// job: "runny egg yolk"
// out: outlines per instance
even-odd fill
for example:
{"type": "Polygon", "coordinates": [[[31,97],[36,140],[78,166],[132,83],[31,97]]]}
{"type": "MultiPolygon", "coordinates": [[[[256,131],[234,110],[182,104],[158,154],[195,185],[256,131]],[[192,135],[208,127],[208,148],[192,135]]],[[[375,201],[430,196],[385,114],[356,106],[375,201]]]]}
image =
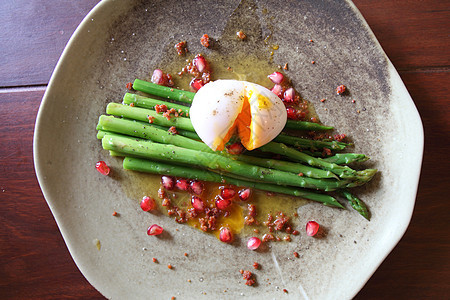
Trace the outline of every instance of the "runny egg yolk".
{"type": "Polygon", "coordinates": [[[199,90],[194,98],[190,111],[190,117],[195,130],[200,137],[211,149],[219,151],[224,149],[226,143],[235,135],[239,137],[243,146],[248,150],[252,150],[261,146],[269,142],[279,134],[285,125],[287,117],[284,105],[280,99],[273,93],[269,90],[259,85],[249,82],[233,80],[218,80],[207,84],[199,90]]]}

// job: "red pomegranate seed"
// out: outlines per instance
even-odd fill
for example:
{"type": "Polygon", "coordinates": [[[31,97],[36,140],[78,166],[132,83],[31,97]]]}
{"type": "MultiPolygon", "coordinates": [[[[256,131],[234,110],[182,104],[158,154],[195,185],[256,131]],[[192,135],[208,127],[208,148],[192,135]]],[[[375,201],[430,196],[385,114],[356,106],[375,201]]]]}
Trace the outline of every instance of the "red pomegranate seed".
{"type": "Polygon", "coordinates": [[[306,232],[308,236],[312,236],[316,235],[320,227],[318,223],[314,221],[309,221],[306,225],[306,232]]]}
{"type": "Polygon", "coordinates": [[[216,207],[221,210],[225,210],[227,208],[231,205],[231,200],[229,199],[223,199],[222,197],[218,196],[215,203],[216,207]]]}
{"type": "Polygon", "coordinates": [[[281,98],[283,93],[283,89],[281,85],[277,84],[275,84],[273,88],[270,90],[279,97],[281,98]]]}
{"type": "Polygon", "coordinates": [[[241,190],[238,192],[238,195],[241,201],[248,201],[252,193],[252,190],[250,188],[246,188],[241,190]]]}
{"type": "Polygon", "coordinates": [[[343,85],[341,85],[336,88],[336,92],[338,95],[342,95],[346,90],[346,87],[343,85]]]}
{"type": "Polygon", "coordinates": [[[197,195],[201,195],[203,193],[204,187],[203,183],[195,180],[190,183],[190,188],[193,193],[197,195]]]}
{"type": "Polygon", "coordinates": [[[233,198],[235,196],[236,192],[235,190],[231,188],[226,188],[226,187],[221,190],[221,195],[222,199],[228,200],[229,199],[233,198]]]}
{"type": "Polygon", "coordinates": [[[292,87],[288,89],[284,92],[284,95],[283,100],[286,102],[294,102],[295,96],[295,92],[293,88],[292,87]]]}
{"type": "Polygon", "coordinates": [[[248,239],[247,245],[248,249],[252,250],[256,250],[261,244],[261,240],[258,238],[256,237],[252,237],[248,239]]]}
{"type": "Polygon", "coordinates": [[[174,187],[175,183],[173,178],[169,176],[162,176],[161,178],[161,182],[163,186],[166,190],[172,190],[174,187]]]}
{"type": "Polygon", "coordinates": [[[148,229],[147,232],[148,235],[158,235],[162,233],[163,232],[163,228],[160,226],[156,224],[151,225],[148,229]]]}
{"type": "Polygon", "coordinates": [[[293,107],[288,107],[287,109],[286,107],[287,114],[287,118],[289,119],[296,120],[297,118],[297,113],[296,109],[292,108],[293,107]]]}
{"type": "Polygon", "coordinates": [[[202,86],[203,88],[204,84],[202,80],[203,79],[194,78],[190,83],[191,88],[195,91],[198,91],[202,86]]]}
{"type": "Polygon", "coordinates": [[[184,179],[178,179],[176,182],[176,187],[181,190],[186,191],[189,189],[189,184],[188,180],[184,179]]]}
{"type": "Polygon", "coordinates": [[[98,161],[95,166],[95,167],[97,170],[97,171],[106,176],[107,175],[110,173],[110,169],[104,161],[98,161]]]}
{"type": "Polygon", "coordinates": [[[140,203],[140,207],[141,207],[143,211],[148,211],[152,210],[156,208],[156,204],[154,199],[147,196],[144,196],[140,203]]]}
{"type": "Polygon", "coordinates": [[[227,243],[230,243],[233,239],[233,235],[231,230],[227,227],[222,227],[220,231],[219,237],[220,241],[227,243]]]}
{"type": "Polygon", "coordinates": [[[158,69],[155,69],[153,73],[151,78],[151,82],[160,85],[166,85],[167,83],[167,79],[165,75],[162,70],[158,69]]]}
{"type": "Polygon", "coordinates": [[[236,155],[241,154],[244,150],[244,148],[242,144],[238,142],[226,146],[226,149],[229,154],[236,155]]]}
{"type": "Polygon", "coordinates": [[[200,54],[199,54],[193,59],[193,63],[194,65],[200,73],[204,73],[208,69],[208,65],[205,58],[200,54]]]}
{"type": "Polygon", "coordinates": [[[275,72],[269,75],[268,76],[271,81],[276,84],[280,84],[283,80],[284,79],[284,75],[282,73],[278,72],[275,72]]]}
{"type": "Polygon", "coordinates": [[[191,201],[191,203],[193,207],[196,211],[203,211],[204,209],[204,202],[201,198],[196,196],[192,196],[191,201]]]}

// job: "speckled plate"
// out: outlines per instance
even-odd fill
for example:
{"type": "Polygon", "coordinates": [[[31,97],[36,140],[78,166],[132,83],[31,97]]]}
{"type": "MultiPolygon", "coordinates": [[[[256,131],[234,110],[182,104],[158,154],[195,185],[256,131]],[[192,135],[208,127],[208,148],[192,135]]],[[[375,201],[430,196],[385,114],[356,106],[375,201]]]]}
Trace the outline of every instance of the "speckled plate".
{"type": "MultiPolygon", "coordinates": [[[[361,15],[350,1],[234,1],[206,0],[199,2],[165,0],[161,1],[103,1],[94,8],[77,29],[67,46],[54,72],[38,113],[34,143],[35,167],[42,190],[77,266],[92,285],[109,299],[168,299],[174,295],[178,299],[251,298],[349,299],[358,292],[405,232],[413,211],[423,151],[423,130],[419,115],[398,74],[388,59],[361,15]],[[368,222],[352,210],[331,209],[312,202],[299,207],[296,223],[301,229],[309,219],[315,219],[327,229],[327,237],[320,239],[307,237],[303,232],[291,242],[272,243],[266,251],[252,252],[247,250],[242,240],[230,245],[219,242],[216,238],[185,225],[178,224],[164,215],[143,213],[138,207],[139,199],[129,192],[143,186],[130,187],[127,175],[120,167],[120,160],[111,158],[102,150],[95,131],[98,116],[103,113],[107,102],[120,102],[125,91],[124,84],[138,78],[147,78],[154,68],[176,63],[177,57],[172,45],[181,40],[187,40],[191,55],[200,52],[212,57],[218,53],[233,61],[244,55],[276,65],[288,63],[289,69],[286,73],[302,96],[313,104],[322,122],[334,126],[351,137],[356,145],[354,151],[368,154],[372,159],[364,165],[380,169],[379,173],[370,184],[358,189],[357,194],[368,204],[373,218],[368,222]],[[238,269],[250,269],[255,260],[263,267],[255,272],[259,284],[255,287],[246,286],[238,269]],[[160,223],[168,233],[161,238],[149,237],[145,233],[148,224],[160,223]],[[93,166],[97,160],[106,160],[113,167],[113,175],[106,177],[99,174],[93,166]],[[204,49],[198,41],[205,32],[216,41],[214,49],[204,49]],[[346,84],[350,93],[344,96],[336,96],[334,90],[338,84],[346,84]],[[241,28],[249,35],[246,42],[239,42],[233,34],[241,28]],[[301,259],[293,259],[293,251],[300,252],[301,259]],[[160,263],[154,264],[151,257],[157,257],[160,263]],[[120,212],[118,217],[111,216],[113,211],[120,212]],[[170,262],[175,268],[171,270],[166,267],[170,262]]],[[[157,187],[151,185],[139,193],[155,193],[157,187]]],[[[250,64],[247,69],[258,67],[250,64]]]]}

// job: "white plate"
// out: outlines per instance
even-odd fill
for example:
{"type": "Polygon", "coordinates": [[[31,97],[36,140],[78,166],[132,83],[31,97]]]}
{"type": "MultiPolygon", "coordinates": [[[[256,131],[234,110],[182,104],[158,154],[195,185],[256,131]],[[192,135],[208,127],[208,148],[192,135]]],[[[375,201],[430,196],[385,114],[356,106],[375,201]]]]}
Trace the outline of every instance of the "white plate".
{"type": "Polygon", "coordinates": [[[404,234],[412,215],[423,153],[423,130],[419,115],[399,76],[352,2],[287,1],[282,3],[269,1],[214,1],[197,3],[168,1],[102,1],[87,16],[73,35],[57,65],[43,99],[37,119],[34,143],[35,166],[41,188],[77,266],[92,285],[108,298],[125,299],[167,299],[175,295],[179,299],[237,298],[244,294],[248,298],[344,299],[353,297],[362,287],[404,234]],[[273,56],[274,64],[289,63],[289,76],[302,96],[314,104],[322,122],[333,125],[350,136],[356,144],[354,151],[368,154],[372,159],[365,165],[378,168],[380,172],[371,183],[356,192],[370,207],[372,218],[369,223],[351,209],[346,211],[327,208],[315,202],[299,207],[298,225],[313,218],[326,227],[329,234],[323,239],[308,238],[303,232],[290,243],[274,243],[267,252],[249,252],[244,245],[225,245],[213,237],[161,215],[143,214],[138,207],[139,198],[131,197],[130,190],[142,189],[141,194],[155,192],[156,187],[123,187],[128,178],[120,168],[120,161],[109,158],[95,137],[97,117],[103,113],[107,102],[121,100],[127,82],[146,77],[155,67],[160,67],[177,58],[172,45],[181,40],[187,40],[191,54],[201,51],[213,57],[215,50],[228,54],[231,60],[240,51],[250,55],[257,52],[269,61],[272,45],[279,45],[273,56]],[[249,269],[254,261],[260,262],[262,269],[255,272],[259,283],[257,287],[245,287],[239,268],[249,269]],[[146,236],[146,227],[153,223],[160,223],[169,234],[160,239],[146,236]],[[103,159],[113,166],[113,176],[103,177],[94,168],[95,161],[103,159]],[[217,49],[203,49],[197,40],[205,33],[218,40],[217,49]],[[243,28],[249,35],[248,42],[239,44],[230,34],[243,28]],[[344,83],[351,93],[345,97],[334,96],[334,88],[344,83]],[[293,251],[300,252],[301,259],[293,259],[293,251]],[[112,217],[112,211],[118,211],[121,217],[112,217]],[[160,263],[154,264],[151,257],[157,257],[160,263]],[[174,271],[167,268],[169,263],[175,266],[174,271]],[[99,251],[96,245],[97,239],[101,246],[99,251]]]}

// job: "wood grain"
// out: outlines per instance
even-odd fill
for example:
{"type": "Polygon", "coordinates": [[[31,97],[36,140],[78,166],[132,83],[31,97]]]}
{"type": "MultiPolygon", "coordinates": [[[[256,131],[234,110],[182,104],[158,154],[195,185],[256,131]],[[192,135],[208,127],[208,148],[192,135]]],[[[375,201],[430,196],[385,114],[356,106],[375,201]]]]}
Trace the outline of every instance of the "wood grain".
{"type": "MultiPolygon", "coordinates": [[[[0,231],[0,299],[104,299],[86,280],[76,267],[66,247],[38,185],[34,171],[32,152],[32,143],[35,118],[46,85],[59,56],[71,34],[85,15],[99,1],[95,0],[28,1],[22,0],[0,0],[0,51],[3,55],[0,71],[0,231]]],[[[381,0],[377,1],[355,0],[355,4],[364,16],[391,60],[398,69],[421,115],[425,133],[425,151],[415,210],[409,227],[404,237],[359,293],[355,299],[445,299],[450,292],[450,224],[450,204],[447,193],[450,176],[447,169],[450,146],[449,98],[450,90],[449,53],[450,1],[412,0],[397,1],[381,0]]]]}

